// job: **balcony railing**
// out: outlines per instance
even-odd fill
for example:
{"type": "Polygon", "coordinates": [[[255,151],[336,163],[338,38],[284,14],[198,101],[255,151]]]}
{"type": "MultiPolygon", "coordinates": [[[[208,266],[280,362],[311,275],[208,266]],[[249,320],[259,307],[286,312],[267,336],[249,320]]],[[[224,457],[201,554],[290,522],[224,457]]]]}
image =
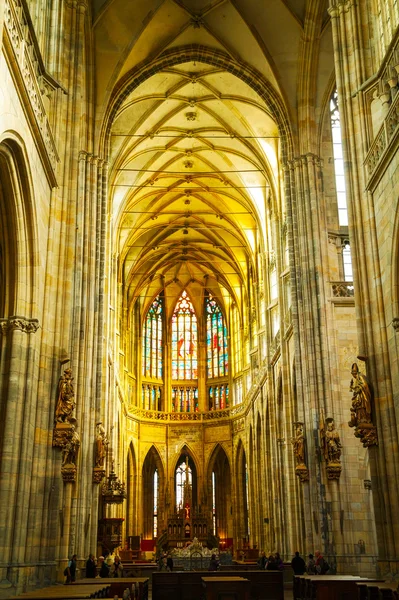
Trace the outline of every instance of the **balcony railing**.
{"type": "Polygon", "coordinates": [[[331,282],[332,290],[332,296],[338,298],[346,298],[354,296],[354,289],[353,282],[345,281],[340,281],[336,282],[331,282]]]}

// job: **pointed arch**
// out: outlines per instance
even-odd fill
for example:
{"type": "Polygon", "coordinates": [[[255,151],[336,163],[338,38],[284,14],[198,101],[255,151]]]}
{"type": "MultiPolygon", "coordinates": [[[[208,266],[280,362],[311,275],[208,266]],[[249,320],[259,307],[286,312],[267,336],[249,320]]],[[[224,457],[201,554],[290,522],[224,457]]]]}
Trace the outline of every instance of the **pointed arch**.
{"type": "Polygon", "coordinates": [[[236,474],[237,496],[237,512],[238,516],[237,523],[237,538],[238,548],[242,548],[248,541],[249,535],[249,515],[248,496],[247,492],[248,488],[248,479],[247,456],[242,440],[240,437],[236,452],[236,474]]]}
{"type": "Polygon", "coordinates": [[[0,318],[21,315],[28,318],[32,317],[30,311],[36,304],[35,266],[38,255],[36,244],[37,237],[36,233],[33,197],[31,180],[27,155],[19,137],[8,131],[0,142],[0,284],[0,318]]]}
{"type": "Polygon", "coordinates": [[[185,443],[178,454],[173,471],[173,490],[174,504],[177,510],[182,510],[185,503],[184,492],[184,487],[186,479],[191,489],[191,499],[189,502],[191,508],[196,508],[198,505],[198,465],[194,454],[188,446],[185,443]]]}
{"type": "Polygon", "coordinates": [[[207,496],[209,500],[208,504],[212,515],[212,524],[213,534],[223,540],[230,540],[233,536],[233,523],[231,499],[232,497],[232,480],[230,462],[226,452],[222,445],[218,443],[215,445],[208,463],[206,485],[207,483],[207,496]]]}
{"type": "Polygon", "coordinates": [[[160,517],[164,512],[165,471],[161,457],[156,447],[153,444],[148,451],[145,459],[143,463],[142,474],[142,505],[143,539],[154,539],[154,499],[157,498],[157,530],[161,531],[163,527],[163,523],[160,517]],[[156,471],[158,475],[157,480],[158,489],[154,489],[154,475],[156,471]]]}
{"type": "Polygon", "coordinates": [[[138,521],[137,516],[137,462],[136,453],[133,445],[133,441],[131,441],[128,448],[127,459],[127,500],[126,513],[127,517],[126,522],[126,538],[140,534],[137,530],[138,521]]]}

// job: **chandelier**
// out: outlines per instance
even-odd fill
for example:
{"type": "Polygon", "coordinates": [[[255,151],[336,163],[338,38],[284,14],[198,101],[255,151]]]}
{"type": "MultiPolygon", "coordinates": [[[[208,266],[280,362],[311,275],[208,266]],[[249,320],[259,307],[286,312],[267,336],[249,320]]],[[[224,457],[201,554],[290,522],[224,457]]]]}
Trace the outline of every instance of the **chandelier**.
{"type": "Polygon", "coordinates": [[[102,495],[105,503],[110,504],[121,504],[126,497],[125,483],[120,482],[114,471],[114,462],[113,460],[111,471],[106,481],[102,487],[102,495]]]}

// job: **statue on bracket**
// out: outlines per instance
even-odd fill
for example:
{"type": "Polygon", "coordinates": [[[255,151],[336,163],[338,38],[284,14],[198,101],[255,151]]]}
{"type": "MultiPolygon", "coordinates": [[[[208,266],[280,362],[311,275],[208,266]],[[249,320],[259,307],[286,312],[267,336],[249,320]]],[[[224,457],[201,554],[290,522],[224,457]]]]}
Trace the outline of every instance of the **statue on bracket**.
{"type": "Polygon", "coordinates": [[[358,367],[357,363],[353,363],[351,371],[352,377],[350,384],[350,390],[352,393],[351,419],[348,423],[350,427],[355,427],[355,436],[360,438],[364,447],[368,447],[372,445],[378,445],[377,429],[372,422],[372,390],[366,376],[361,373],[358,367]]]}
{"type": "Polygon", "coordinates": [[[95,458],[95,465],[93,471],[93,483],[100,483],[105,475],[105,469],[104,467],[107,450],[109,442],[104,428],[101,421],[96,424],[95,458]]]}
{"type": "Polygon", "coordinates": [[[339,434],[335,427],[334,418],[327,418],[324,423],[324,419],[321,420],[320,427],[321,448],[326,462],[326,467],[328,479],[335,480],[339,479],[342,470],[340,456],[341,458],[341,452],[342,446],[339,434]]]}
{"type": "Polygon", "coordinates": [[[68,482],[72,482],[76,481],[77,465],[77,456],[80,445],[80,439],[74,424],[72,423],[72,431],[71,435],[69,439],[65,444],[62,449],[62,466],[61,470],[62,476],[64,481],[68,482]]]}
{"type": "Polygon", "coordinates": [[[72,370],[68,367],[59,379],[57,401],[55,411],[53,438],[53,446],[61,448],[62,452],[62,462],[61,471],[64,482],[72,482],[76,481],[77,463],[77,455],[80,444],[79,436],[76,430],[76,419],[74,418],[75,402],[75,396],[73,383],[72,370]]]}
{"type": "Polygon", "coordinates": [[[60,378],[58,386],[58,397],[55,414],[55,419],[56,423],[64,423],[69,420],[69,418],[73,416],[73,412],[75,408],[75,400],[73,383],[72,370],[68,367],[60,378]]]}
{"type": "Polygon", "coordinates": [[[305,482],[309,480],[309,474],[308,469],[305,463],[305,440],[303,430],[303,422],[298,422],[294,424],[295,426],[295,436],[290,440],[293,445],[294,454],[296,462],[296,466],[295,471],[297,476],[300,478],[301,482],[305,482]]]}

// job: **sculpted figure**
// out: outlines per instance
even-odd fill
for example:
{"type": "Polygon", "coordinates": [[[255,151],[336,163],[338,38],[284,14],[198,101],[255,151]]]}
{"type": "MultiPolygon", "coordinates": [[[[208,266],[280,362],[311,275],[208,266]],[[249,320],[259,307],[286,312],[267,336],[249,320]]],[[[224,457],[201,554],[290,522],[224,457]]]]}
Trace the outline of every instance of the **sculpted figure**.
{"type": "Polygon", "coordinates": [[[295,437],[291,441],[293,444],[294,454],[298,465],[301,465],[305,463],[305,449],[304,444],[303,423],[296,423],[296,430],[295,437]]]}
{"type": "Polygon", "coordinates": [[[107,438],[105,430],[101,421],[95,426],[97,427],[96,444],[96,449],[95,466],[99,468],[103,468],[105,460],[107,448],[109,442],[107,438]]]}
{"type": "Polygon", "coordinates": [[[324,440],[324,453],[325,459],[327,463],[333,462],[336,463],[340,462],[341,450],[342,446],[340,441],[340,437],[338,433],[335,428],[334,420],[330,418],[326,420],[327,425],[327,429],[325,433],[324,440]]]}
{"type": "Polygon", "coordinates": [[[58,398],[56,407],[55,418],[55,422],[66,422],[71,417],[75,407],[75,401],[72,373],[71,369],[66,369],[61,377],[60,377],[58,389],[58,398]]]}
{"type": "Polygon", "coordinates": [[[351,418],[350,422],[348,423],[350,427],[355,427],[362,423],[371,423],[371,397],[372,395],[370,386],[365,376],[359,371],[357,363],[353,363],[351,371],[352,377],[350,385],[350,389],[353,393],[352,397],[351,418]]]}
{"type": "Polygon", "coordinates": [[[62,466],[71,465],[76,465],[77,461],[77,456],[78,450],[80,446],[80,439],[78,433],[73,425],[72,435],[69,441],[65,445],[62,450],[62,466]]]}

